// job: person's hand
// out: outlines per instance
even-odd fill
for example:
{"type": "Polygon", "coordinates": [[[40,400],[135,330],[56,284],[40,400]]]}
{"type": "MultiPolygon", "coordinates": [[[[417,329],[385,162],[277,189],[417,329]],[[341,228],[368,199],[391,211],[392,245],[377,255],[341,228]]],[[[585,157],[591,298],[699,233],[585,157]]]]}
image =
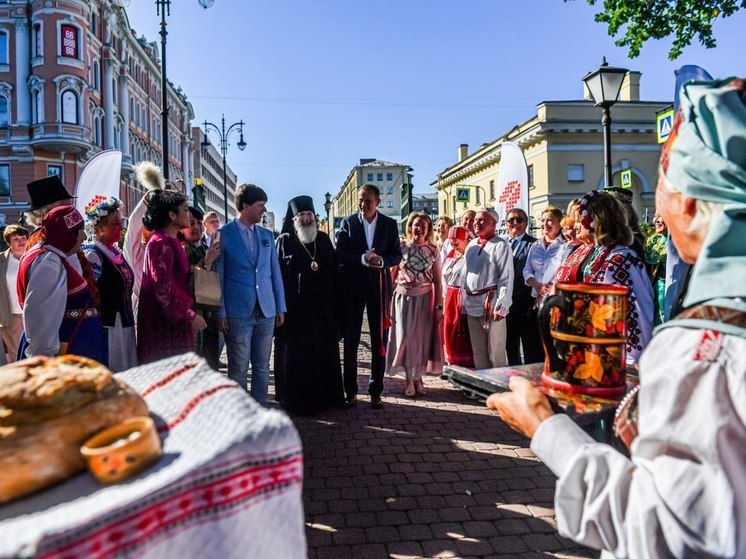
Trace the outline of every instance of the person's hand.
{"type": "Polygon", "coordinates": [[[208,249],[207,249],[204,260],[204,267],[211,268],[214,263],[220,255],[220,241],[214,241],[208,249]]]}
{"type": "Polygon", "coordinates": [[[380,267],[382,264],[382,258],[375,253],[375,249],[371,248],[365,252],[364,259],[366,263],[370,266],[376,267],[380,267]]]}
{"type": "Polygon", "coordinates": [[[227,318],[221,318],[217,319],[217,326],[219,331],[225,334],[227,334],[229,329],[228,325],[228,321],[227,318]]]}
{"type": "Polygon", "coordinates": [[[554,414],[547,398],[534,386],[527,379],[520,377],[511,377],[509,385],[511,392],[492,394],[487,400],[487,407],[498,412],[502,420],[514,430],[528,437],[532,438],[540,423],[554,414]]]}
{"type": "Polygon", "coordinates": [[[192,321],[192,328],[196,331],[201,331],[206,330],[207,324],[204,318],[197,313],[192,321]]]}
{"type": "Polygon", "coordinates": [[[436,306],[436,310],[435,314],[437,323],[438,322],[442,322],[444,315],[444,310],[442,306],[436,306]]]}
{"type": "Polygon", "coordinates": [[[281,312],[276,313],[275,325],[278,329],[280,327],[284,324],[285,318],[285,313],[281,312]]]}

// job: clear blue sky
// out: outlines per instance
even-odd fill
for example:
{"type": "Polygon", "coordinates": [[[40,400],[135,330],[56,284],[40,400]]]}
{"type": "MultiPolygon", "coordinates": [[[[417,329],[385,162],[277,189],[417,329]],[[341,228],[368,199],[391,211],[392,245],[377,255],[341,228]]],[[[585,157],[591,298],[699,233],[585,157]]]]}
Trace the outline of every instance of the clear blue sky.
{"type": "MultiPolygon", "coordinates": [[[[205,120],[218,123],[224,112],[227,124],[244,119],[246,151],[235,149],[236,136],[228,152],[228,161],[242,182],[253,182],[267,189],[270,207],[281,219],[288,199],[301,193],[314,196],[317,213],[323,214],[323,193],[336,193],[352,167],[364,156],[408,164],[414,168],[415,192],[426,192],[438,173],[455,162],[458,143],[468,143],[471,150],[494,139],[535,114],[535,106],[540,100],[581,99],[583,74],[598,67],[604,54],[611,64],[642,72],[641,95],[644,100],[664,101],[673,99],[674,70],[684,64],[699,64],[716,77],[746,74],[746,9],[715,24],[718,47],[709,51],[695,44],[673,63],[667,59],[670,40],[646,44],[639,58],[630,60],[592,17],[598,9],[581,1],[533,0],[216,0],[209,10],[202,9],[196,0],[173,0],[168,25],[167,77],[185,91],[196,112],[195,125],[205,120]]],[[[131,26],[152,41],[159,41],[159,20],[153,0],[132,0],[127,10],[131,26]]]]}

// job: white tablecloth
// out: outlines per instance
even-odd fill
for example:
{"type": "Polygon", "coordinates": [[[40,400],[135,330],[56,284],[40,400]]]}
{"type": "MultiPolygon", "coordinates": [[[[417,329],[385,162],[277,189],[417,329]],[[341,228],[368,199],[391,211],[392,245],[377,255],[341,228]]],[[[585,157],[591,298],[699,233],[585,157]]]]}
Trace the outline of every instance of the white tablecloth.
{"type": "Polygon", "coordinates": [[[303,465],[300,439],[290,420],[282,412],[263,409],[234,383],[212,370],[195,354],[187,354],[129,370],[118,375],[144,397],[161,435],[164,454],[159,462],[131,480],[103,488],[86,472],[30,497],[0,506],[0,557],[56,557],[68,559],[119,556],[155,558],[193,557],[306,558],[302,488],[303,465]]]}

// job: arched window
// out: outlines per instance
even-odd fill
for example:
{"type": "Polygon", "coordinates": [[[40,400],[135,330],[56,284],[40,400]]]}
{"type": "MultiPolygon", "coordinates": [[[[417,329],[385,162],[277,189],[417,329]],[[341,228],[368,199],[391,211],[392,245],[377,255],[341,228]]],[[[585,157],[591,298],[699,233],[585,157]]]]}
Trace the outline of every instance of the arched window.
{"type": "Polygon", "coordinates": [[[61,95],[61,108],[62,122],[64,123],[79,124],[78,105],[78,96],[73,90],[64,90],[61,95]]]}
{"type": "Polygon", "coordinates": [[[0,127],[7,127],[9,123],[9,114],[8,109],[9,105],[8,98],[4,96],[0,96],[0,127]]]}
{"type": "Polygon", "coordinates": [[[131,122],[135,120],[135,110],[134,99],[130,96],[129,103],[129,118],[131,122]]]}
{"type": "Polygon", "coordinates": [[[102,132],[101,119],[99,116],[95,116],[93,121],[94,127],[94,144],[100,147],[102,146],[102,132]]]}

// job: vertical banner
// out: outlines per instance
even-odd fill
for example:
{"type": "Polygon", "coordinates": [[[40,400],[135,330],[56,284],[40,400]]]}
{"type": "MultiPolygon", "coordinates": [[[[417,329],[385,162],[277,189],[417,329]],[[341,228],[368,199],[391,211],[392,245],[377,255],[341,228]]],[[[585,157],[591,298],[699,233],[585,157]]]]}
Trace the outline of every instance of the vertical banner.
{"type": "Polygon", "coordinates": [[[78,58],[78,31],[76,27],[69,25],[62,25],[60,29],[61,33],[61,54],[63,57],[78,58]]]}
{"type": "Polygon", "coordinates": [[[77,198],[75,203],[76,209],[84,215],[87,208],[111,197],[119,198],[120,193],[122,153],[117,150],[105,150],[97,154],[88,161],[81,172],[79,179],[76,185],[74,194],[77,198]]]}
{"type": "Polygon", "coordinates": [[[495,207],[499,220],[497,233],[502,236],[507,234],[507,229],[504,222],[507,212],[511,209],[517,207],[523,209],[528,215],[529,209],[528,182],[528,171],[525,159],[521,148],[513,142],[502,142],[499,174],[497,185],[497,198],[495,202],[495,207]]]}

